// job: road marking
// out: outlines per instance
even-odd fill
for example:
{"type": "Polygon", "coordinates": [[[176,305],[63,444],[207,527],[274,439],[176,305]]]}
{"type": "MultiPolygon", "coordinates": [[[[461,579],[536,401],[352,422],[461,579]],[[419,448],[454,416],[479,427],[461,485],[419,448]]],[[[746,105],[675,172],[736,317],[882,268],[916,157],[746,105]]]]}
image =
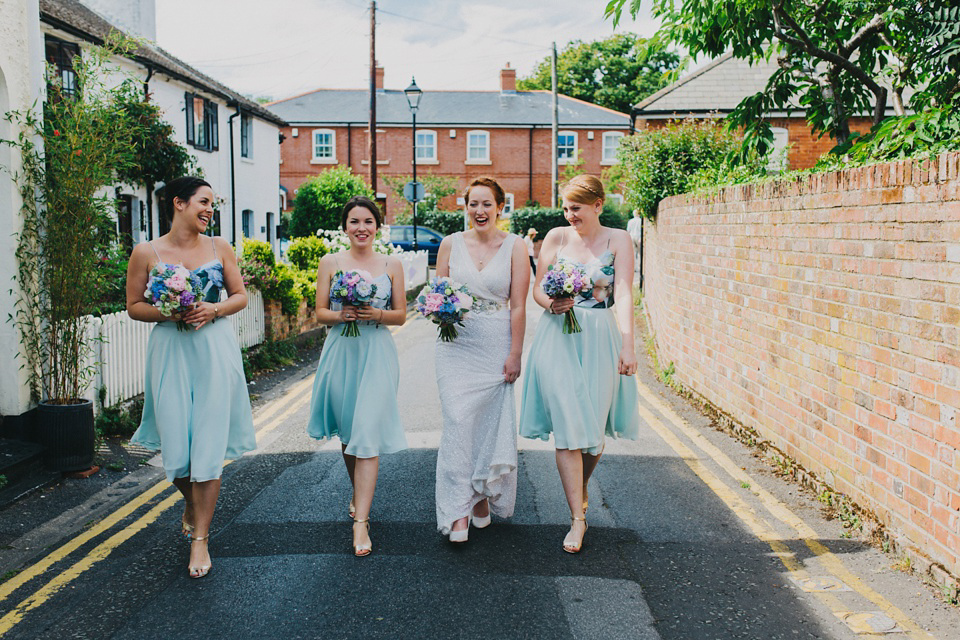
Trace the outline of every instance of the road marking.
{"type": "MultiPolygon", "coordinates": [[[[737,482],[748,482],[765,510],[772,516],[792,529],[795,535],[792,539],[801,540],[833,575],[862,596],[880,607],[884,613],[906,630],[911,638],[933,639],[900,610],[847,569],[840,559],[819,542],[817,533],[778,499],[760,486],[755,480],[701,434],[688,425],[682,418],[637,379],[636,384],[642,397],[725,471],[737,482]]],[[[685,462],[758,537],[769,545],[787,569],[799,579],[811,579],[809,575],[783,540],[759,515],[714,474],[701,463],[699,457],[689,448],[662,422],[641,404],[639,410],[641,416],[678,454],[685,462]]],[[[813,592],[836,615],[849,613],[849,605],[842,605],[829,591],[813,592]]]]}
{"type": "MultiPolygon", "coordinates": [[[[181,500],[181,493],[174,491],[137,520],[122,529],[96,547],[73,565],[62,572],[20,603],[0,620],[0,637],[19,622],[25,613],[43,604],[64,587],[98,562],[104,559],[121,544],[156,520],[168,509],[181,500]]],[[[174,486],[164,479],[121,507],[94,526],[69,541],[36,563],[0,585],[0,602],[8,597],[21,586],[41,575],[56,563],[61,561],[86,543],[112,528],[161,493],[174,486]]],[[[253,423],[262,427],[257,432],[258,442],[307,402],[313,381],[313,377],[307,377],[271,403],[260,412],[253,423]],[[271,420],[272,416],[286,406],[285,410],[271,420]]],[[[233,462],[228,460],[224,466],[233,462]]]]}

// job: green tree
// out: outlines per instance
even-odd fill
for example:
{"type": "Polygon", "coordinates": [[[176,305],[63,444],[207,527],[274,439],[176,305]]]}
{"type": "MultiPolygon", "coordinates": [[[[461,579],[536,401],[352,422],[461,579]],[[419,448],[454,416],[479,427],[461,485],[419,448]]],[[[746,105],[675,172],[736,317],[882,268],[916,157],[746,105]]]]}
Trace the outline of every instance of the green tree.
{"type": "MultiPolygon", "coordinates": [[[[765,115],[802,106],[813,130],[833,136],[842,148],[851,141],[850,117],[871,113],[875,127],[883,121],[888,100],[887,84],[893,85],[893,101],[901,117],[907,107],[921,112],[927,107],[952,104],[958,92],[956,43],[959,0],[941,0],[936,3],[911,0],[827,0],[804,2],[797,0],[730,0],[726,2],[676,2],[672,0],[654,0],[651,15],[662,23],[653,41],[686,49],[691,56],[718,57],[731,49],[736,58],[752,61],[776,57],[779,67],[763,91],[745,98],[728,117],[729,124],[746,132],[742,153],[749,154],[752,148],[762,155],[772,147],[772,132],[765,115]],[[904,107],[902,97],[906,88],[920,89],[914,104],[904,107]]],[[[605,13],[617,23],[625,7],[636,17],[642,0],[610,0],[605,13]]]]}
{"type": "MultiPolygon", "coordinates": [[[[606,39],[592,42],[573,41],[557,54],[558,91],[566,95],[628,114],[632,106],[665,86],[669,81],[668,73],[678,67],[680,60],[679,55],[655,43],[631,33],[617,33],[606,39]]],[[[539,64],[531,75],[518,80],[518,88],[522,90],[551,90],[551,60],[548,56],[539,64]]]]}
{"type": "Polygon", "coordinates": [[[343,207],[350,198],[356,196],[366,196],[372,198],[374,194],[362,176],[352,174],[350,167],[338,166],[325,171],[303,183],[298,189],[290,222],[290,234],[294,237],[313,235],[320,229],[335,230],[340,227],[340,214],[343,207]]]}
{"type": "MultiPolygon", "coordinates": [[[[420,176],[418,181],[424,184],[425,198],[418,202],[418,214],[434,211],[439,211],[443,199],[457,192],[457,181],[455,177],[427,173],[420,176]]],[[[398,221],[412,216],[412,205],[404,199],[404,186],[411,180],[411,176],[400,175],[395,177],[383,175],[382,179],[404,204],[402,213],[397,216],[398,221]]]]}

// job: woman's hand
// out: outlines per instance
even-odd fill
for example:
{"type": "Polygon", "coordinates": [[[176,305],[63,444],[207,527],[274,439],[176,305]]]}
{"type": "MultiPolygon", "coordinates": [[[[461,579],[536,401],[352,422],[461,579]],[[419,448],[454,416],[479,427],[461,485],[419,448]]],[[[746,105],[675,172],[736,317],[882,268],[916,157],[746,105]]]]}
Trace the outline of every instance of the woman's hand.
{"type": "Polygon", "coordinates": [[[551,303],[548,310],[554,314],[562,314],[574,307],[574,299],[569,297],[567,298],[555,298],[551,299],[551,303]]]}
{"type": "Polygon", "coordinates": [[[340,323],[344,323],[359,320],[360,307],[344,305],[340,312],[340,323]]]}
{"type": "Polygon", "coordinates": [[[357,312],[356,320],[379,322],[383,314],[383,310],[369,305],[358,307],[356,307],[357,312]]]}
{"type": "Polygon", "coordinates": [[[624,345],[619,355],[619,375],[633,375],[636,373],[638,365],[634,350],[632,345],[624,345]]]}
{"type": "Polygon", "coordinates": [[[198,329],[211,322],[218,316],[217,311],[218,305],[213,303],[205,302],[198,302],[191,309],[181,315],[179,319],[192,326],[196,329],[198,329]]]}
{"type": "Polygon", "coordinates": [[[509,384],[514,383],[519,377],[521,369],[521,354],[515,354],[511,352],[506,359],[503,369],[504,380],[509,384]]]}

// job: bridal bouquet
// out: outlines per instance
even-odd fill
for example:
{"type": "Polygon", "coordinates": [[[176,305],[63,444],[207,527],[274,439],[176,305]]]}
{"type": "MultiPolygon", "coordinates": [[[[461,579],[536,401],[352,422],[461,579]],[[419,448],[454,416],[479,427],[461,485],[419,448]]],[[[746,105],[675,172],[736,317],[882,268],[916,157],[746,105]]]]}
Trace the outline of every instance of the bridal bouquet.
{"type": "MultiPolygon", "coordinates": [[[[572,298],[593,287],[593,283],[586,273],[584,267],[578,263],[560,258],[555,264],[548,267],[548,271],[544,276],[541,284],[543,292],[551,298],[572,298]]],[[[582,331],[572,308],[565,312],[563,330],[564,334],[578,333],[582,331]]]]}
{"type": "MultiPolygon", "coordinates": [[[[192,308],[201,295],[202,284],[198,276],[181,265],[174,265],[158,262],[150,272],[147,287],[143,296],[166,317],[182,313],[192,308]]],[[[187,329],[187,324],[181,320],[177,320],[177,328],[182,331],[187,329]]]]}
{"type": "MultiPolygon", "coordinates": [[[[351,306],[366,306],[370,304],[377,291],[377,286],[370,281],[369,274],[359,271],[337,271],[331,283],[330,292],[330,301],[351,306]]],[[[341,332],[341,336],[356,337],[360,335],[359,329],[355,319],[347,322],[341,332]]]]}
{"type": "Polygon", "coordinates": [[[462,320],[473,304],[473,298],[465,285],[460,285],[448,277],[434,277],[419,293],[416,300],[416,310],[425,317],[439,326],[439,338],[446,342],[453,341],[458,335],[456,324],[463,326],[462,320]]]}

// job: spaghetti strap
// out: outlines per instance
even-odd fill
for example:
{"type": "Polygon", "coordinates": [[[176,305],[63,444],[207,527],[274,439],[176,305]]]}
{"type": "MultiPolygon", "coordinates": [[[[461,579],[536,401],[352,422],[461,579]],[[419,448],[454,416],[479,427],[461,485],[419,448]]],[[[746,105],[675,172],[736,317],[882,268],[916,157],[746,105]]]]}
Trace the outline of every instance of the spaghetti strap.
{"type": "Polygon", "coordinates": [[[214,257],[215,259],[219,259],[216,248],[216,245],[215,240],[213,236],[211,236],[211,241],[213,249],[214,257]]]}
{"type": "Polygon", "coordinates": [[[152,243],[152,241],[148,241],[147,243],[151,248],[154,252],[159,262],[163,262],[162,259],[156,249],[152,243]]]}
{"type": "Polygon", "coordinates": [[[609,250],[609,247],[612,236],[612,233],[608,235],[608,237],[606,245],[606,249],[609,250]]]}
{"type": "Polygon", "coordinates": [[[566,230],[562,228],[561,233],[561,241],[560,246],[557,251],[556,258],[559,258],[565,243],[566,235],[566,230]]]}

